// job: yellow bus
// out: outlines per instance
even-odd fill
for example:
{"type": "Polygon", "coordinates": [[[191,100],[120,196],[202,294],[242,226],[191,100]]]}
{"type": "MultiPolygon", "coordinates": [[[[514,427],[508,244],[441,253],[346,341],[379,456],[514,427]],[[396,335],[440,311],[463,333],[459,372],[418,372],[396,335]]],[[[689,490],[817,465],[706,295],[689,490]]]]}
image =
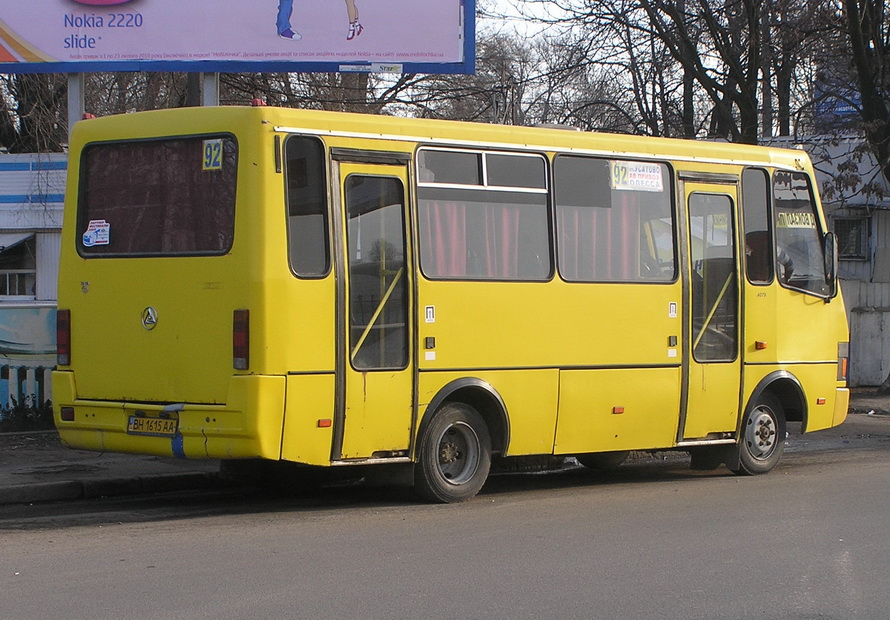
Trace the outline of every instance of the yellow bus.
{"type": "Polygon", "coordinates": [[[836,248],[821,208],[811,163],[802,151],[644,137],[260,107],[223,107],[156,111],[83,121],[73,130],[58,295],[58,366],[53,375],[55,417],[64,444],[77,448],[199,459],[261,459],[325,466],[401,464],[422,498],[445,502],[465,501],[481,490],[493,459],[527,455],[570,455],[592,468],[615,466],[631,451],[671,449],[690,452],[693,466],[756,474],[772,470],[783,452],[787,420],[814,432],[845,420],[848,327],[836,280],[836,248]]]}

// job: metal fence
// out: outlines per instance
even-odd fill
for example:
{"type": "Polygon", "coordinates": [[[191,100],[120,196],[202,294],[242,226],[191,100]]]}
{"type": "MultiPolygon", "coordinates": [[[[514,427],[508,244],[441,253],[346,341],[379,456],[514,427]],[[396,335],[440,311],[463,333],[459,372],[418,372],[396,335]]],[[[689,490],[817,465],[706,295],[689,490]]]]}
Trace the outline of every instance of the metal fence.
{"type": "Polygon", "coordinates": [[[34,408],[43,406],[51,397],[51,376],[52,368],[3,365],[0,369],[0,410],[9,410],[20,406],[34,408]]]}

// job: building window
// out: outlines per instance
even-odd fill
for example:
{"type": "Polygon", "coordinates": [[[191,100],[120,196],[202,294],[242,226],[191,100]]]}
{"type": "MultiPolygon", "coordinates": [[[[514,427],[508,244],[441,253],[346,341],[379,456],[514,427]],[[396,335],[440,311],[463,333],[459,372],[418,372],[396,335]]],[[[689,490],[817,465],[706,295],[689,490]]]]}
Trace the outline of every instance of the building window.
{"type": "Polygon", "coordinates": [[[838,239],[839,258],[849,260],[866,260],[868,256],[867,251],[868,245],[869,219],[865,217],[834,218],[834,229],[838,239]]]}
{"type": "Polygon", "coordinates": [[[15,298],[34,299],[36,295],[36,245],[34,233],[6,233],[0,235],[0,298],[15,298]]]}

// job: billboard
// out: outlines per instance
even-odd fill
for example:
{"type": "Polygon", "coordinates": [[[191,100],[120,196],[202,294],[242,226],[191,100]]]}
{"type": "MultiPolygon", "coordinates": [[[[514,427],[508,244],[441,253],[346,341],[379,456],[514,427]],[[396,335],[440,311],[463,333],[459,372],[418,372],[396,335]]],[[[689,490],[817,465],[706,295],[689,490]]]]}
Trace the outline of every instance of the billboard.
{"type": "Polygon", "coordinates": [[[0,73],[124,71],[246,72],[365,71],[400,73],[471,73],[474,68],[474,0],[329,0],[310,2],[301,0],[85,0],[0,0],[0,73]]]}

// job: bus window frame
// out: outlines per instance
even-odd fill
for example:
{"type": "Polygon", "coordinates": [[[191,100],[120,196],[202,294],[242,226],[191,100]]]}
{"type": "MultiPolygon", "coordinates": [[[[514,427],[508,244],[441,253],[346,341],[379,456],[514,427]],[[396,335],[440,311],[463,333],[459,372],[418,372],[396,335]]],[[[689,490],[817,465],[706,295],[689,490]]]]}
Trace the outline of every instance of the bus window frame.
{"type": "Polygon", "coordinates": [[[287,246],[286,260],[288,264],[288,268],[293,276],[301,280],[322,280],[328,277],[332,272],[335,259],[335,251],[333,241],[333,235],[332,218],[336,217],[332,210],[331,179],[331,171],[329,147],[321,137],[313,134],[293,132],[285,134],[284,138],[276,146],[276,156],[280,157],[283,188],[285,227],[287,246]],[[287,164],[287,143],[294,137],[310,139],[320,144],[323,184],[323,192],[325,203],[323,211],[326,255],[326,268],[323,273],[315,274],[302,274],[297,272],[290,254],[291,227],[289,209],[289,198],[287,164]]]}
{"type": "Polygon", "coordinates": [[[480,283],[507,283],[511,282],[535,284],[552,282],[557,273],[556,258],[556,247],[553,190],[552,161],[545,152],[514,150],[499,148],[466,147],[444,144],[432,144],[427,143],[416,145],[413,166],[416,222],[411,223],[416,229],[417,238],[416,253],[417,270],[424,279],[430,281],[480,283]],[[545,203],[548,270],[545,276],[533,279],[527,278],[517,278],[450,276],[440,276],[430,275],[424,271],[423,259],[423,243],[420,237],[420,195],[422,189],[446,190],[451,189],[541,195],[545,196],[545,203]],[[467,153],[479,155],[479,176],[480,184],[438,183],[420,180],[420,155],[422,151],[437,151],[467,153]],[[489,185],[485,158],[487,154],[535,158],[543,161],[543,188],[519,187],[496,185],[489,185]]]}
{"type": "Polygon", "coordinates": [[[237,215],[239,199],[241,147],[237,137],[233,132],[223,131],[191,134],[180,134],[139,138],[90,141],[80,148],[75,226],[75,248],[78,255],[85,260],[124,258],[128,259],[149,258],[215,257],[228,255],[232,250],[237,238],[237,215]],[[232,212],[232,230],[230,243],[224,250],[203,252],[135,253],[106,253],[98,254],[84,253],[80,230],[82,230],[86,215],[84,206],[87,168],[85,162],[87,154],[95,147],[108,145],[174,141],[187,139],[204,140],[215,138],[231,139],[235,146],[235,170],[232,212]]]}
{"type": "Polygon", "coordinates": [[[551,198],[554,222],[553,227],[556,269],[560,279],[567,283],[584,285],[588,284],[645,285],[674,285],[681,279],[680,230],[680,219],[686,211],[684,204],[682,214],[680,210],[680,203],[677,199],[677,173],[671,161],[654,158],[637,158],[621,157],[617,152],[613,155],[598,153],[594,154],[569,152],[556,152],[551,165],[551,198]],[[555,169],[558,157],[570,157],[592,159],[604,161],[623,161],[630,162],[651,163],[665,166],[668,186],[666,190],[670,203],[672,247],[672,257],[673,277],[668,280],[650,280],[646,279],[624,280],[582,280],[565,278],[560,269],[559,258],[559,236],[557,212],[555,169]]]}

